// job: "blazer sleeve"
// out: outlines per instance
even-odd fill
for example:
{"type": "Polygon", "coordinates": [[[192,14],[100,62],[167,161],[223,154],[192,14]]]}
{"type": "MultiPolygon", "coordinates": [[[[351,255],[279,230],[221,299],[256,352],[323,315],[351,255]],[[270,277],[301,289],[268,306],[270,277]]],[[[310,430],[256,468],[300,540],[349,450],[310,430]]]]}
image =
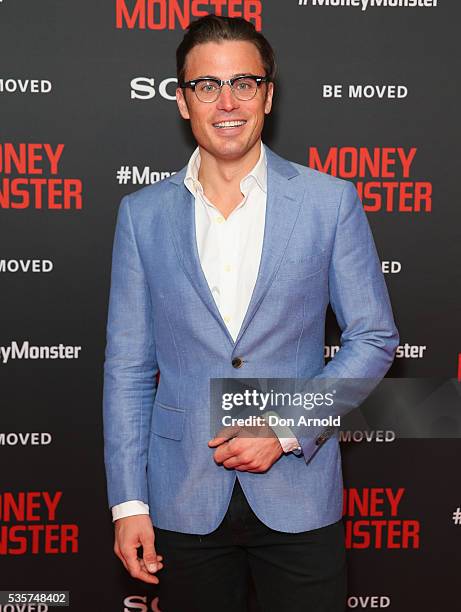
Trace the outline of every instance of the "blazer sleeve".
{"type": "MultiPolygon", "coordinates": [[[[340,343],[341,347],[334,357],[314,379],[347,379],[338,391],[343,391],[344,401],[339,401],[336,409],[329,410],[328,415],[341,416],[358,406],[386,374],[393,361],[399,341],[399,335],[394,321],[392,309],[380,262],[366,214],[354,184],[348,180],[342,192],[338,211],[335,235],[329,269],[329,293],[330,303],[341,331],[340,343]],[[351,379],[361,379],[363,383],[351,383],[351,379]]],[[[301,445],[306,463],[336,428],[314,427],[310,428],[300,427],[293,430],[301,445]]]]}
{"type": "Polygon", "coordinates": [[[130,197],[125,195],[119,206],[112,253],[112,264],[104,366],[103,411],[104,457],[109,507],[131,500],[138,500],[148,504],[147,469],[147,458],[152,408],[157,386],[156,375],[158,371],[154,341],[152,307],[149,290],[136,239],[130,209],[130,197]]]}

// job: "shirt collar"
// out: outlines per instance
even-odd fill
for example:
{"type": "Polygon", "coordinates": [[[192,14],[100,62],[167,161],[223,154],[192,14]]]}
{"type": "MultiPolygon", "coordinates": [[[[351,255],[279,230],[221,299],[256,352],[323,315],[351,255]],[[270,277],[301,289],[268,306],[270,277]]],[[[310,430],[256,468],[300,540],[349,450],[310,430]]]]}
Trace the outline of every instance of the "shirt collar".
{"type": "MultiPolygon", "coordinates": [[[[264,145],[261,140],[261,150],[259,159],[253,168],[240,182],[240,186],[242,193],[246,193],[252,178],[254,179],[264,193],[267,193],[267,159],[264,145]]],[[[201,159],[198,145],[190,157],[187,167],[187,171],[184,180],[184,184],[194,196],[198,190],[203,195],[203,188],[198,179],[198,175],[201,159]]]]}

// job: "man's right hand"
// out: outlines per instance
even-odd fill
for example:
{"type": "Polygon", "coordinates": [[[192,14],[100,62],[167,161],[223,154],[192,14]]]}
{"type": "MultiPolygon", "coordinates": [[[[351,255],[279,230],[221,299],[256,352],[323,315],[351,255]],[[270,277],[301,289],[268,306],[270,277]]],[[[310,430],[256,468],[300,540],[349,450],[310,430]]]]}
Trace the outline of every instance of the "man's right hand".
{"type": "Polygon", "coordinates": [[[151,584],[158,584],[159,580],[156,576],[152,575],[163,567],[163,557],[156,554],[154,543],[155,539],[154,529],[149,515],[134,515],[115,520],[115,534],[114,551],[116,555],[122,562],[124,566],[131,576],[151,584]],[[142,545],[143,549],[143,555],[142,559],[137,557],[137,549],[142,545]]]}

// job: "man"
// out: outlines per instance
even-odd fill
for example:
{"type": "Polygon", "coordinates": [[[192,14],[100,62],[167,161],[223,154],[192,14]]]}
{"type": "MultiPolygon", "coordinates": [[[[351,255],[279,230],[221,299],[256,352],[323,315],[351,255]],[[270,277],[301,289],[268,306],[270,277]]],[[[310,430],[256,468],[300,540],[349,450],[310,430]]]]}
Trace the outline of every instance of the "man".
{"type": "Polygon", "coordinates": [[[109,502],[115,523],[115,552],[132,576],[159,586],[161,609],[170,612],[245,611],[246,583],[251,572],[262,611],[340,611],[345,607],[345,559],[342,517],[342,479],[337,431],[271,431],[262,437],[221,436],[210,439],[209,378],[303,377],[382,378],[392,362],[399,338],[368,222],[353,184],[285,160],[260,141],[264,120],[273,103],[275,64],[272,50],[266,39],[244,20],[209,15],[192,23],[177,51],[178,84],[177,101],[181,116],[189,122],[198,145],[187,165],[174,176],[123,198],[119,211],[114,243],[104,382],[104,439],[109,502]],[[342,348],[325,367],[323,359],[325,312],[330,301],[342,331],[342,348]]]}

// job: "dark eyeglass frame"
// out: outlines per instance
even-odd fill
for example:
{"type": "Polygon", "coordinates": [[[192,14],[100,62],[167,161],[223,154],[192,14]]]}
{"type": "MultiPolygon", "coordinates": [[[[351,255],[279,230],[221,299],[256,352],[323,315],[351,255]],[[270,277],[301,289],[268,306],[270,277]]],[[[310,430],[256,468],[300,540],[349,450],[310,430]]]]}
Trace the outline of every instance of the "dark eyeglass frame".
{"type": "Polygon", "coordinates": [[[239,75],[226,80],[218,79],[214,77],[202,77],[178,84],[181,89],[190,88],[195,94],[198,100],[205,103],[213,103],[218,99],[225,84],[228,84],[234,96],[241,101],[248,101],[254,98],[258,88],[261,83],[265,82],[267,83],[271,81],[271,78],[266,76],[261,76],[249,74],[242,74],[244,75],[239,75]],[[253,97],[245,100],[239,99],[234,88],[235,81],[250,78],[256,82],[256,88],[253,97]],[[209,81],[216,83],[220,88],[215,100],[205,101],[199,98],[195,90],[196,86],[200,83],[200,82],[209,81]]]}

